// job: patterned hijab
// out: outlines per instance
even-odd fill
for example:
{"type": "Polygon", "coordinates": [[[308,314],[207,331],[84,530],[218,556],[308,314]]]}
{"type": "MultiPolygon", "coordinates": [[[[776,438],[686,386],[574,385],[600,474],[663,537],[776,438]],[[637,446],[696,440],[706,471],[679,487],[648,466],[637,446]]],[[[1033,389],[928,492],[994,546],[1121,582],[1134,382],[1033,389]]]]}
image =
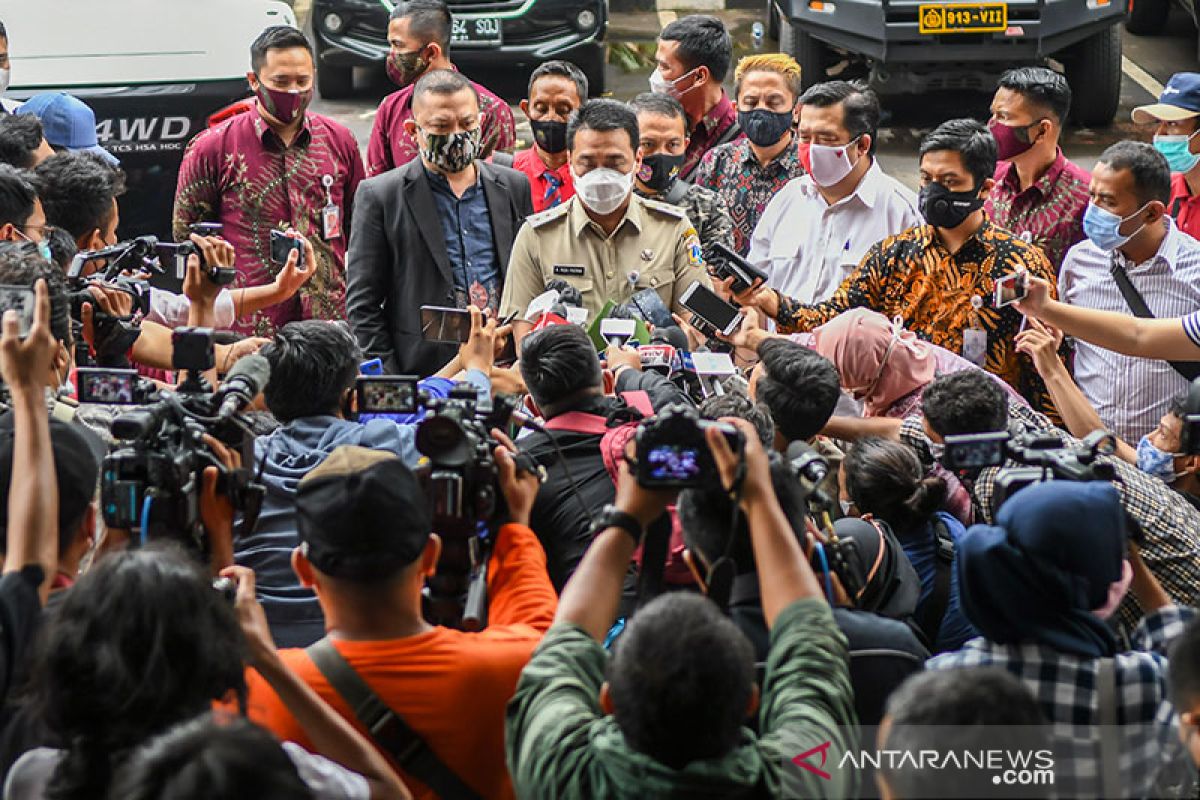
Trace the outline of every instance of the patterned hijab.
{"type": "Polygon", "coordinates": [[[834,363],[841,377],[841,384],[848,392],[864,402],[867,416],[881,416],[896,401],[933,380],[936,374],[937,362],[933,348],[913,333],[904,329],[902,320],[889,321],[883,314],[864,308],[854,308],[815,329],[813,336],[814,347],[817,352],[834,363]]]}

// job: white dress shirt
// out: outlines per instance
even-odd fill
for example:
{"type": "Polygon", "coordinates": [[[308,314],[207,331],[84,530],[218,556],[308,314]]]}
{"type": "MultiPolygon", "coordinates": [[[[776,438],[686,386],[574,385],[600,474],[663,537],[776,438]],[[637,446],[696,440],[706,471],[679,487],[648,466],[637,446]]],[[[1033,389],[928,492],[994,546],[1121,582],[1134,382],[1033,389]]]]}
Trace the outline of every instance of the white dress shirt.
{"type": "MultiPolygon", "coordinates": [[[[1077,340],[1074,375],[1077,383],[1106,426],[1125,441],[1134,444],[1157,426],[1171,399],[1187,391],[1188,383],[1166,361],[1126,356],[1077,340]]],[[[1168,232],[1155,255],[1137,266],[1119,252],[1115,254],[1154,315],[1159,318],[1179,318],[1200,308],[1200,242],[1178,229],[1167,217],[1168,232]]],[[[1076,306],[1133,315],[1111,274],[1112,256],[1085,239],[1067,252],[1059,277],[1059,296],[1062,301],[1076,306]]]]}
{"type": "Polygon", "coordinates": [[[806,304],[825,301],[857,267],[871,246],[887,237],[923,223],[914,193],[883,171],[877,162],[873,162],[854,191],[849,195],[831,206],[825,200],[808,174],[789,181],[769,202],[752,236],[748,260],[768,275],[767,286],[806,304]]]}

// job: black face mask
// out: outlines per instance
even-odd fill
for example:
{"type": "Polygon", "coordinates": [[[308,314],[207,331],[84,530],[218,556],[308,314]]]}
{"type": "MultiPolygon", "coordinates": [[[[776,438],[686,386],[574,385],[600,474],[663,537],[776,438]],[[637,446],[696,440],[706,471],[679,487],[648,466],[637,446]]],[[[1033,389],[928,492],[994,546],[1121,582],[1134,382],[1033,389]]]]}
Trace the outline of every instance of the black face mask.
{"type": "Polygon", "coordinates": [[[958,227],[975,211],[981,208],[985,202],[978,195],[978,189],[961,192],[952,192],[940,183],[932,182],[920,189],[918,200],[919,211],[929,224],[941,229],[950,229],[958,227]]]}
{"type": "Polygon", "coordinates": [[[684,154],[674,155],[661,153],[643,157],[642,164],[637,173],[637,178],[651,190],[656,193],[664,193],[669,190],[676,180],[684,160],[684,154]]]}
{"type": "Polygon", "coordinates": [[[777,143],[782,139],[792,125],[793,121],[792,111],[782,112],[775,112],[762,108],[749,111],[738,111],[738,124],[751,142],[760,147],[768,147],[777,143]]]}
{"type": "Polygon", "coordinates": [[[530,124],[536,143],[541,150],[549,154],[559,154],[567,149],[567,123],[555,120],[549,120],[539,121],[531,120],[530,124]]]}

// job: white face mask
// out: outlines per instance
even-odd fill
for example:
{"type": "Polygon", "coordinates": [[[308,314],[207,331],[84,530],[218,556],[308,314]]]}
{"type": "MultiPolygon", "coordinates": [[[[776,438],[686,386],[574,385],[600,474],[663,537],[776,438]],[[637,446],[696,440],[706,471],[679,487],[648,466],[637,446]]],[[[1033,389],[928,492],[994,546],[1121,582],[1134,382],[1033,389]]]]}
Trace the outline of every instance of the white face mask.
{"type": "Polygon", "coordinates": [[[809,145],[809,155],[811,167],[810,173],[813,179],[819,186],[826,187],[833,186],[849,175],[856,165],[858,161],[851,161],[851,154],[859,137],[857,137],[846,145],[830,146],[815,144],[809,145]]]}
{"type": "Polygon", "coordinates": [[[587,208],[598,214],[605,215],[613,212],[624,202],[632,190],[634,179],[634,171],[626,174],[613,169],[601,167],[592,170],[582,175],[573,174],[575,192],[587,208]]]}
{"type": "Polygon", "coordinates": [[[6,91],[10,84],[11,76],[11,68],[7,68],[3,69],[0,69],[0,94],[2,94],[6,91]]]}

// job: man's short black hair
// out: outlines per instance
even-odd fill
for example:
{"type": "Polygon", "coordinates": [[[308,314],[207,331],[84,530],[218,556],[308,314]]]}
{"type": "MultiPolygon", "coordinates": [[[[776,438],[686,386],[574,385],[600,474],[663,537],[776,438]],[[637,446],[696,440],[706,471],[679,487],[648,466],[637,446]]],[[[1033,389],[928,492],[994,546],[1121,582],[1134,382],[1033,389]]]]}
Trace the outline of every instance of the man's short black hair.
{"type": "Polygon", "coordinates": [[[693,760],[719,759],[737,747],[755,683],[753,647],[736,626],[707,599],[687,592],[672,592],[654,599],[632,618],[608,667],[608,681],[617,724],[629,746],[671,768],[680,769],[693,760]]]}
{"type": "Polygon", "coordinates": [[[587,394],[601,392],[603,387],[602,372],[594,343],[583,329],[576,325],[556,325],[529,334],[523,341],[520,365],[522,377],[533,399],[543,414],[553,414],[565,403],[587,394]]]}
{"type": "Polygon", "coordinates": [[[1200,619],[1195,619],[1188,624],[1172,644],[1169,653],[1169,685],[1171,702],[1180,713],[1194,712],[1200,700],[1200,619]]]}
{"type": "Polygon", "coordinates": [[[6,28],[2,21],[0,23],[0,38],[7,40],[8,37],[6,28]]]}
{"type": "Polygon", "coordinates": [[[685,136],[690,133],[690,122],[682,105],[677,99],[666,94],[651,92],[645,92],[637,95],[629,104],[635,115],[643,113],[653,114],[670,119],[675,118],[682,121],[685,136]]]}
{"type": "Polygon", "coordinates": [[[409,20],[408,34],[425,44],[437,43],[445,53],[449,49],[452,30],[452,15],[446,3],[441,0],[409,0],[409,2],[401,2],[396,4],[389,17],[389,22],[405,18],[409,20]]]}
{"type": "Polygon", "coordinates": [[[0,162],[22,169],[29,169],[34,166],[35,154],[40,147],[44,137],[43,129],[39,118],[33,114],[5,114],[0,114],[0,162]]]}
{"type": "Polygon", "coordinates": [[[478,106],[480,101],[479,94],[472,82],[459,72],[445,69],[427,71],[415,82],[411,96],[411,103],[414,108],[419,100],[430,94],[442,96],[449,96],[467,89],[474,97],[478,106]]]}
{"type": "Polygon", "coordinates": [[[627,104],[612,99],[590,99],[572,114],[568,124],[567,135],[568,149],[573,149],[576,135],[581,130],[590,130],[601,132],[623,130],[628,134],[632,149],[636,152],[640,142],[640,137],[636,114],[627,104]]]}
{"type": "Polygon", "coordinates": [[[667,25],[660,34],[659,40],[678,41],[677,56],[689,72],[700,66],[707,67],[714,81],[721,84],[727,76],[733,53],[732,39],[723,22],[715,16],[705,15],[690,15],[678,19],[667,25]]]}
{"type": "Polygon", "coordinates": [[[262,354],[270,363],[270,379],[263,393],[267,407],[281,423],[302,417],[335,414],[340,410],[346,393],[354,384],[362,354],[353,336],[343,323],[320,320],[290,322],[277,331],[274,340],[263,347],[262,354]]]}
{"type": "Polygon", "coordinates": [[[843,115],[843,126],[849,133],[852,140],[866,134],[871,136],[871,153],[875,153],[878,126],[881,118],[881,108],[879,98],[875,92],[862,83],[839,80],[835,80],[815,84],[803,93],[799,100],[800,105],[827,108],[841,103],[843,115]]]}
{"type": "Polygon", "coordinates": [[[932,381],[923,392],[922,407],[924,416],[933,430],[940,436],[1006,431],[1009,419],[1007,395],[991,376],[981,370],[969,369],[941,376],[932,381]]]}
{"type": "Polygon", "coordinates": [[[760,440],[766,448],[771,448],[774,442],[775,426],[768,408],[762,403],[756,403],[743,394],[736,392],[732,392],[721,395],[714,395],[706,399],[698,408],[700,416],[705,419],[714,420],[729,417],[746,420],[753,425],[760,440]]]}
{"type": "Polygon", "coordinates": [[[11,224],[22,230],[33,213],[38,194],[31,179],[32,175],[7,164],[0,164],[0,226],[11,224]]]}
{"type": "MultiPolygon", "coordinates": [[[[910,676],[888,697],[886,712],[891,724],[881,749],[901,749],[911,754],[926,750],[936,751],[977,752],[995,750],[1033,752],[1050,749],[1050,731],[1037,701],[1028,687],[1004,669],[989,667],[918,671],[910,676]]],[[[1012,788],[994,785],[992,770],[970,768],[947,770],[921,769],[913,759],[896,759],[894,763],[884,759],[880,772],[893,797],[908,799],[938,796],[1013,797],[1012,788]]]]}
{"type": "Polygon", "coordinates": [[[93,231],[105,229],[112,220],[114,212],[113,201],[125,191],[124,173],[120,168],[112,166],[93,153],[76,151],[58,153],[42,162],[34,170],[40,197],[48,224],[65,229],[77,240],[93,231]]]}
{"type": "Polygon", "coordinates": [[[310,57],[314,56],[311,43],[302,31],[290,26],[280,25],[266,28],[253,42],[250,49],[252,70],[255,75],[259,74],[261,69],[266,63],[268,51],[301,48],[307,51],[310,57]]]}
{"type": "Polygon", "coordinates": [[[1187,394],[1183,394],[1172,398],[1167,409],[1168,414],[1180,419],[1185,419],[1187,415],[1187,394]]]}
{"type": "Polygon", "coordinates": [[[840,393],[839,375],[832,362],[806,347],[784,339],[769,339],[760,346],[761,373],[756,386],[756,399],[767,405],[778,431],[789,441],[809,441],[826,425],[836,407],[840,393]]]}
{"type": "Polygon", "coordinates": [[[589,84],[586,75],[575,65],[570,62],[562,60],[552,60],[543,63],[534,69],[530,76],[527,91],[527,98],[531,98],[534,86],[539,79],[550,76],[556,76],[565,78],[574,84],[581,104],[588,100],[589,84]]]}
{"type": "Polygon", "coordinates": [[[1142,142],[1122,141],[1109,146],[1099,157],[1098,163],[1104,164],[1114,171],[1128,170],[1133,178],[1135,196],[1140,206],[1156,200],[1165,204],[1169,202],[1171,193],[1171,172],[1165,157],[1151,144],[1142,142]]]}
{"type": "Polygon", "coordinates": [[[1021,95],[1025,101],[1037,108],[1050,113],[1060,125],[1066,120],[1070,109],[1072,97],[1070,86],[1063,75],[1049,68],[1027,66],[1008,70],[1002,74],[997,86],[1021,95]]]}
{"type": "Polygon", "coordinates": [[[919,147],[919,156],[923,158],[927,153],[938,151],[951,151],[959,153],[966,169],[974,177],[976,190],[986,180],[991,178],[994,174],[998,156],[998,147],[995,139],[985,126],[973,119],[963,118],[946,121],[925,136],[919,147]]]}
{"type": "Polygon", "coordinates": [[[70,316],[70,305],[64,272],[38,254],[36,246],[27,242],[0,242],[0,285],[33,288],[38,279],[45,279],[50,303],[50,330],[55,339],[69,346],[72,342],[70,316]]]}

